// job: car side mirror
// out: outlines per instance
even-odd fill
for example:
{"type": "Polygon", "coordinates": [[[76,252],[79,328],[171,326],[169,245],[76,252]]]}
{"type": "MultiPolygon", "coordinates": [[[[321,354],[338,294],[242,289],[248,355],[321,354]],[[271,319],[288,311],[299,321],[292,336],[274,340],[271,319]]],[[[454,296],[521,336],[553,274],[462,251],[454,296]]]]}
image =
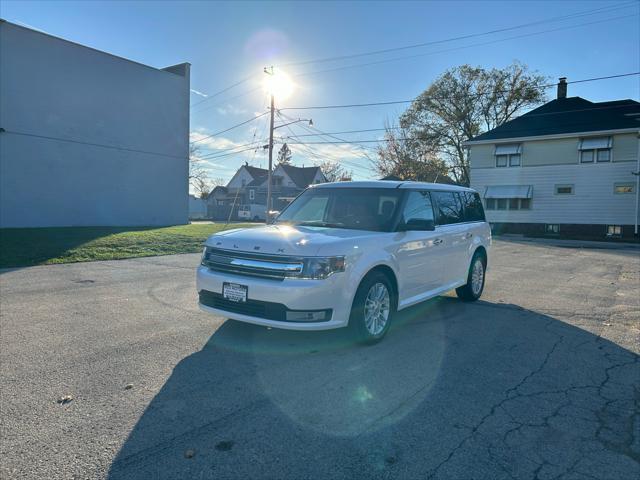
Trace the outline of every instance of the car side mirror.
{"type": "Polygon", "coordinates": [[[416,218],[412,218],[407,221],[403,226],[402,230],[407,231],[435,231],[435,224],[433,220],[421,219],[416,218]]]}

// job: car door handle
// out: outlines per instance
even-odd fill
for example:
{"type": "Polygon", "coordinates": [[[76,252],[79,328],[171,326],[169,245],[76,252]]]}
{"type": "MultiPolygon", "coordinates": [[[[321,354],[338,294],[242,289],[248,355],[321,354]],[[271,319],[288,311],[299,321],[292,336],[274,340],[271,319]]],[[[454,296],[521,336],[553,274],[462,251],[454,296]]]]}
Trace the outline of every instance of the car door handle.
{"type": "Polygon", "coordinates": [[[435,244],[433,245],[438,245],[442,243],[443,241],[442,239],[438,238],[436,239],[435,239],[433,243],[435,244]]]}

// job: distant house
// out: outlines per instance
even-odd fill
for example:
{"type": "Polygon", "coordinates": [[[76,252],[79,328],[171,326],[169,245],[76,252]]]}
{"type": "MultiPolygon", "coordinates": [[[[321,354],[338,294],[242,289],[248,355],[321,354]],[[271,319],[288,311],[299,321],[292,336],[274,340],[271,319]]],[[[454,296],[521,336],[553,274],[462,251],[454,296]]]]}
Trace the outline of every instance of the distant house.
{"type": "Polygon", "coordinates": [[[566,97],[567,84],[563,77],[558,85],[558,95],[556,99],[496,128],[474,138],[468,143],[471,172],[471,186],[479,191],[484,200],[487,217],[496,232],[520,233],[541,235],[605,238],[609,237],[632,238],[637,235],[640,171],[640,103],[630,99],[595,103],[579,97],[566,97]]]}
{"type": "Polygon", "coordinates": [[[188,220],[188,181],[190,66],[186,63],[159,69],[145,65],[0,19],[0,227],[133,226],[183,224],[188,220]]]}
{"type": "MultiPolygon", "coordinates": [[[[229,219],[238,220],[238,209],[252,206],[252,211],[260,211],[257,217],[262,218],[266,209],[268,170],[244,164],[234,175],[227,185],[214,188],[207,199],[207,209],[209,218],[218,220],[229,219]]],[[[291,165],[281,164],[274,169],[272,176],[272,202],[274,210],[280,210],[290,203],[295,197],[311,184],[322,183],[327,181],[319,167],[299,167],[291,165]]]]}

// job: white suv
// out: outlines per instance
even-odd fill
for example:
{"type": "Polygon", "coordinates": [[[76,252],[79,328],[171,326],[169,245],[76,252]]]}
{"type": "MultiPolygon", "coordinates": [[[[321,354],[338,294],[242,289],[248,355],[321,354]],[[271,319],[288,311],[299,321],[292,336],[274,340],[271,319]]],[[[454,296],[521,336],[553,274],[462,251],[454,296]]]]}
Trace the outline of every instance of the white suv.
{"type": "Polygon", "coordinates": [[[197,278],[200,306],[203,310],[237,320],[272,327],[301,330],[319,330],[350,326],[359,338],[368,342],[380,340],[387,332],[395,312],[453,289],[462,300],[471,301],[478,299],[483,291],[491,237],[479,195],[472,189],[448,185],[408,182],[376,181],[330,183],[311,186],[299,196],[269,225],[253,228],[229,230],[210,236],[206,242],[197,278]]]}

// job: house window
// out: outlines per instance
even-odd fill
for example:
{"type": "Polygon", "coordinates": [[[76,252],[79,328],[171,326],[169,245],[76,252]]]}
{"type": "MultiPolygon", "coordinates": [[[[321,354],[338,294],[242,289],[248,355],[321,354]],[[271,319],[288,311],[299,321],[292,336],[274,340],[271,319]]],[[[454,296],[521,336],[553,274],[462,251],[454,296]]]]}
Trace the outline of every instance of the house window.
{"type": "Polygon", "coordinates": [[[521,165],[521,144],[508,144],[506,145],[496,145],[495,151],[496,163],[496,167],[515,167],[521,165]]]}
{"type": "Polygon", "coordinates": [[[545,227],[545,232],[548,234],[559,234],[560,230],[560,228],[559,224],[546,224],[545,227]]]}
{"type": "Polygon", "coordinates": [[[580,157],[580,163],[602,163],[611,161],[611,157],[612,137],[593,137],[591,138],[585,138],[581,140],[579,145],[580,157]]]}
{"type": "Polygon", "coordinates": [[[527,198],[517,198],[503,199],[485,198],[485,210],[529,210],[531,207],[531,199],[527,198]]]}
{"type": "Polygon", "coordinates": [[[615,183],[614,186],[614,193],[617,194],[621,194],[634,193],[635,191],[635,185],[632,183],[615,183]]]}
{"type": "Polygon", "coordinates": [[[555,185],[555,194],[558,195],[570,195],[574,193],[574,186],[569,184],[565,185],[555,185]]]}
{"type": "Polygon", "coordinates": [[[608,225],[607,228],[607,236],[610,237],[621,237],[622,235],[622,226],[620,225],[608,225]]]}
{"type": "Polygon", "coordinates": [[[224,200],[217,200],[217,205],[220,206],[224,206],[224,200]]]}
{"type": "Polygon", "coordinates": [[[245,187],[246,185],[246,179],[242,179],[241,182],[242,187],[245,187]]]}
{"type": "Polygon", "coordinates": [[[250,200],[254,200],[255,198],[255,189],[250,189],[249,192],[249,198],[250,200]]]}

